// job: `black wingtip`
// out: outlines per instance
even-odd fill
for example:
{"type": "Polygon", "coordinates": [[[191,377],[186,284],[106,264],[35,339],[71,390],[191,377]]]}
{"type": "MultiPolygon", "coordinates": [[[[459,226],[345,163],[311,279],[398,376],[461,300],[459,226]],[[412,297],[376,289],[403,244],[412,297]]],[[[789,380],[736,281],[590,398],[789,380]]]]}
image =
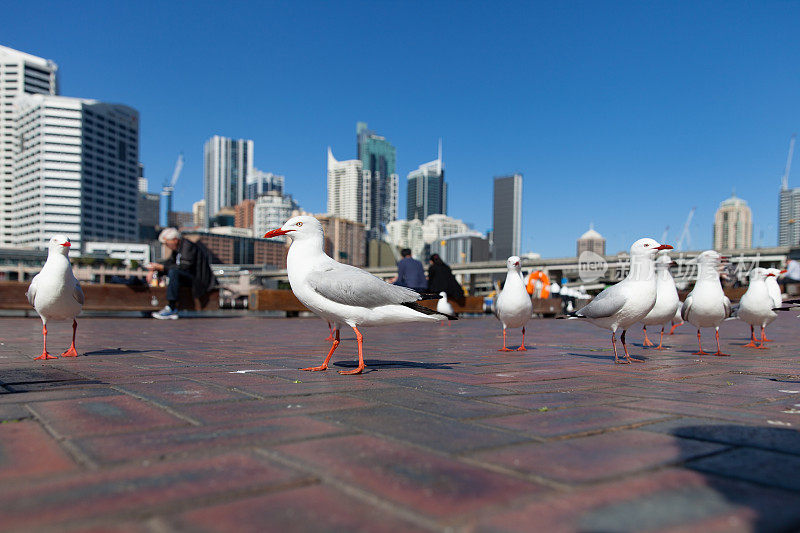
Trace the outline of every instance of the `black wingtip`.
{"type": "Polygon", "coordinates": [[[456,316],[451,315],[439,312],[430,308],[421,305],[415,302],[406,302],[402,304],[402,305],[419,312],[428,315],[437,315],[444,316],[448,318],[448,320],[457,320],[456,316]]]}

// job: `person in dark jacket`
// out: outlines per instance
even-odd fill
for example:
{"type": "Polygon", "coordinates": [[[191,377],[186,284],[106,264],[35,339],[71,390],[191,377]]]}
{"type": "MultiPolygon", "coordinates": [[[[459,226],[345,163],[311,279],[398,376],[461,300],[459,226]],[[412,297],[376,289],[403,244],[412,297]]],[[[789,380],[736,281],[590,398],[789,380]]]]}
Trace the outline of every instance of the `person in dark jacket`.
{"type": "Polygon", "coordinates": [[[464,293],[462,288],[456,279],[448,265],[443,262],[438,254],[434,254],[430,256],[430,263],[428,271],[428,292],[439,294],[441,291],[447,293],[448,298],[455,300],[462,304],[464,297],[464,293]]]}
{"type": "Polygon", "coordinates": [[[402,258],[397,264],[398,270],[398,276],[392,284],[410,288],[418,292],[427,290],[427,281],[425,275],[424,268],[421,262],[413,258],[410,249],[405,248],[400,251],[402,258]]]}
{"type": "Polygon", "coordinates": [[[168,305],[161,310],[152,314],[153,318],[164,319],[178,319],[178,314],[177,304],[180,286],[191,286],[193,297],[201,300],[216,284],[216,279],[210,267],[210,254],[202,244],[193,242],[181,237],[180,232],[174,228],[165,228],[159,236],[159,241],[172,251],[170,257],[161,263],[151,263],[146,267],[150,270],[165,273],[167,280],[167,299],[168,305]]]}

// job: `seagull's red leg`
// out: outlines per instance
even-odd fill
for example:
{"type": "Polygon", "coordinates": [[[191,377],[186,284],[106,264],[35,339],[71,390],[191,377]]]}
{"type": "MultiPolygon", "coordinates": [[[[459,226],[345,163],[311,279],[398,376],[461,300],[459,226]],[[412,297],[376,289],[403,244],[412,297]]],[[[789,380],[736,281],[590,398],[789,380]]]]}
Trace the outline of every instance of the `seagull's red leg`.
{"type": "Polygon", "coordinates": [[[719,327],[715,328],[715,334],[717,346],[717,352],[712,355],[719,356],[728,356],[731,354],[726,354],[722,353],[720,347],[719,332],[718,328],[719,327]]]}
{"type": "Polygon", "coordinates": [[[525,343],[524,339],[525,335],[525,328],[523,325],[522,332],[522,342],[521,346],[516,350],[519,351],[527,351],[527,349],[525,347],[525,343]]]}
{"type": "Polygon", "coordinates": [[[612,331],[612,346],[614,354],[614,360],[615,364],[629,364],[629,362],[627,361],[623,361],[619,360],[616,347],[616,340],[615,333],[616,332],[612,331]]]}
{"type": "Polygon", "coordinates": [[[754,333],[754,327],[755,326],[751,325],[751,339],[749,343],[745,345],[742,346],[747,347],[757,347],[755,343],[756,339],[754,333]]]}
{"type": "Polygon", "coordinates": [[[659,350],[665,349],[663,346],[663,339],[665,326],[662,326],[660,334],[660,340],[659,345],[655,348],[659,350]]]}
{"type": "Polygon", "coordinates": [[[763,345],[766,339],[765,336],[765,326],[761,325],[761,344],[757,347],[760,349],[767,349],[767,347],[763,345]]]}
{"type": "Polygon", "coordinates": [[[36,360],[41,360],[56,359],[57,357],[51,355],[47,352],[46,347],[46,338],[47,332],[46,325],[43,324],[43,351],[41,355],[33,359],[36,360]]]}
{"type": "Polygon", "coordinates": [[[506,352],[513,350],[507,348],[506,345],[506,337],[507,329],[504,324],[503,329],[503,347],[497,351],[501,351],[506,352]]]}
{"type": "Polygon", "coordinates": [[[763,332],[762,338],[763,336],[763,342],[773,342],[773,340],[771,339],[766,338],[765,333],[765,328],[766,327],[762,328],[764,333],[763,332]]]}
{"type": "Polygon", "coordinates": [[[329,341],[334,341],[334,330],[332,324],[329,322],[327,322],[329,329],[329,336],[324,340],[329,341]]]}
{"type": "Polygon", "coordinates": [[[352,325],[352,327],[356,334],[357,339],[359,360],[359,365],[356,369],[348,371],[339,371],[339,374],[345,375],[360,374],[365,367],[363,358],[362,335],[356,327],[352,325]]]}
{"type": "Polygon", "coordinates": [[[702,349],[701,338],[701,334],[700,329],[697,329],[697,334],[699,350],[698,352],[695,352],[691,355],[708,355],[708,353],[703,351],[702,349]]]}
{"type": "Polygon", "coordinates": [[[335,331],[335,338],[333,338],[333,342],[329,352],[322,365],[315,367],[303,368],[300,370],[311,371],[322,371],[327,370],[329,362],[335,350],[338,346],[340,342],[339,334],[339,330],[337,328],[335,331]]]}
{"type": "Polygon", "coordinates": [[[674,332],[676,328],[680,326],[682,323],[683,322],[676,324],[673,323],[670,330],[669,335],[673,335],[674,332]]]}
{"type": "Polygon", "coordinates": [[[643,326],[644,337],[643,346],[647,347],[651,346],[655,346],[655,344],[650,341],[647,335],[646,325],[643,326]]]}
{"type": "Polygon", "coordinates": [[[642,363],[645,361],[640,359],[630,357],[630,356],[627,351],[626,343],[625,339],[626,331],[628,330],[623,330],[623,332],[621,336],[621,341],[623,345],[626,360],[629,362],[635,362],[642,363]]]}
{"type": "Polygon", "coordinates": [[[73,323],[73,331],[72,344],[68,350],[61,354],[62,357],[77,357],[77,352],[75,346],[75,341],[77,326],[77,322],[74,318],[73,323]]]}

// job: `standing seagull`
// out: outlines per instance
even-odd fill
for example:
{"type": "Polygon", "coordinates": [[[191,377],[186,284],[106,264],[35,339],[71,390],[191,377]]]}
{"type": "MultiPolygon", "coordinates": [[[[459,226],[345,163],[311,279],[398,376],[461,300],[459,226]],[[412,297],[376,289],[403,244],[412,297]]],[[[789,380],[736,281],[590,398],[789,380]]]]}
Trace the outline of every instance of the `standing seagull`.
{"type": "Polygon", "coordinates": [[[698,266],[698,279],[693,289],[687,296],[683,304],[681,312],[682,318],[697,328],[699,350],[692,355],[709,355],[702,350],[700,328],[705,327],[714,327],[717,346],[716,356],[728,356],[721,352],[719,337],[719,325],[731,315],[731,304],[729,299],[725,296],[720,282],[718,269],[722,259],[720,254],[712,250],[708,250],[701,253],[696,259],[698,266]]]}
{"type": "MultiPolygon", "coordinates": [[[[770,276],[768,275],[766,279],[766,283],[769,294],[773,301],[775,307],[781,307],[783,303],[782,292],[777,280],[780,275],[784,274],[788,271],[775,268],[770,268],[766,270],[768,274],[773,274],[770,276]]],[[[766,332],[763,338],[764,342],[771,342],[773,340],[766,338],[766,332]]],[[[771,322],[773,319],[768,322],[771,322]]]]}
{"type": "Polygon", "coordinates": [[[775,305],[767,284],[767,280],[776,276],[766,269],[757,267],[749,273],[750,282],[747,290],[740,300],[737,316],[749,324],[751,328],[751,341],[744,346],[765,349],[764,343],[766,339],[765,330],[766,325],[776,318],[777,314],[773,309],[775,305]],[[756,346],[755,341],[754,327],[761,327],[761,344],[756,346]]]}
{"type": "MultiPolygon", "coordinates": [[[[356,267],[338,263],[323,252],[323,229],[318,220],[310,216],[298,216],[290,219],[280,228],[267,232],[263,238],[270,238],[287,234],[293,239],[287,257],[287,268],[290,284],[295,295],[308,309],[334,325],[347,324],[355,331],[358,345],[359,365],[355,370],[339,371],[340,374],[360,374],[364,368],[362,336],[357,326],[374,326],[419,321],[437,321],[454,318],[415,303],[422,296],[411,289],[390,284],[356,267]]],[[[331,349],[322,365],[302,369],[310,371],[322,371],[327,369],[328,363],[340,341],[337,326],[331,349]]]]}
{"type": "MultiPolygon", "coordinates": [[[[450,316],[455,316],[455,312],[452,306],[449,302],[447,298],[447,293],[443,291],[439,293],[441,298],[437,301],[437,305],[436,309],[439,313],[450,316]]],[[[449,326],[449,320],[448,323],[449,326]]]]}
{"type": "Polygon", "coordinates": [[[531,298],[526,289],[524,280],[521,273],[520,258],[516,256],[512,256],[507,259],[507,276],[502,291],[497,295],[493,307],[493,312],[503,325],[503,347],[498,351],[513,351],[506,346],[506,338],[507,328],[522,328],[522,343],[517,351],[526,351],[524,340],[525,332],[525,325],[532,315],[532,305],[531,298]]]}
{"type": "Polygon", "coordinates": [[[659,253],[655,261],[657,294],[655,306],[652,309],[642,320],[644,333],[644,346],[655,346],[648,338],[646,327],[649,325],[661,325],[660,341],[656,349],[663,349],[663,338],[665,325],[673,319],[681,304],[675,283],[669,269],[672,263],[671,258],[665,253],[659,253]]]}
{"type": "Polygon", "coordinates": [[[35,309],[40,316],[43,323],[43,353],[34,360],[58,358],[51,355],[46,350],[47,320],[67,320],[72,319],[73,325],[72,343],[69,349],[60,355],[64,357],[77,357],[75,342],[77,326],[76,316],[81,312],[84,301],[84,295],[77,280],[72,271],[68,256],[71,243],[65,235],[57,235],[52,237],[49,243],[48,257],[41,271],[33,278],[26,294],[29,302],[35,309]]]}
{"type": "Polygon", "coordinates": [[[656,284],[654,259],[659,250],[672,249],[671,245],[660,244],[652,238],[642,238],[633,243],[630,249],[631,268],[626,278],[614,285],[605,289],[586,306],[577,311],[575,316],[587,319],[596,326],[611,330],[615,363],[625,364],[644,361],[629,357],[625,341],[626,330],[632,325],[642,320],[656,304],[657,291],[656,284]],[[620,361],[617,354],[615,333],[620,327],[623,331],[621,338],[626,360],[620,361]]]}

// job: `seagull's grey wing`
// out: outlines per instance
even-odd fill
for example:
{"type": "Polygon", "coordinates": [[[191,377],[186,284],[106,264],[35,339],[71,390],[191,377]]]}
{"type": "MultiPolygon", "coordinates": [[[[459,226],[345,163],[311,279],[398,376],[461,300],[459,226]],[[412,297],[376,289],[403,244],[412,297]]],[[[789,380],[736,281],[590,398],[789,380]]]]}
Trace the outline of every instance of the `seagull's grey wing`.
{"type": "Polygon", "coordinates": [[[84,294],[80,286],[79,282],[76,281],[73,293],[73,296],[76,301],[82,305],[84,304],[84,294]]]}
{"type": "Polygon", "coordinates": [[[724,298],[723,296],[723,303],[725,311],[725,318],[731,317],[732,309],[731,303],[729,298],[725,296],[724,298]]]}
{"type": "Polygon", "coordinates": [[[361,307],[372,308],[385,305],[398,304],[413,302],[420,299],[421,295],[411,289],[390,284],[358,268],[336,263],[322,270],[314,271],[308,275],[307,280],[312,289],[325,298],[341,304],[361,307]]]}
{"type": "Polygon", "coordinates": [[[687,321],[689,313],[690,313],[693,300],[691,293],[685,299],[681,308],[681,316],[682,320],[687,321]]]}
{"type": "Polygon", "coordinates": [[[613,290],[616,286],[614,286],[603,291],[588,304],[576,312],[576,316],[590,318],[604,318],[613,316],[616,313],[625,305],[625,299],[621,293],[613,290]]]}
{"type": "Polygon", "coordinates": [[[27,299],[30,305],[34,307],[34,303],[38,284],[35,276],[30,284],[28,289],[26,293],[27,299]]]}

